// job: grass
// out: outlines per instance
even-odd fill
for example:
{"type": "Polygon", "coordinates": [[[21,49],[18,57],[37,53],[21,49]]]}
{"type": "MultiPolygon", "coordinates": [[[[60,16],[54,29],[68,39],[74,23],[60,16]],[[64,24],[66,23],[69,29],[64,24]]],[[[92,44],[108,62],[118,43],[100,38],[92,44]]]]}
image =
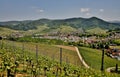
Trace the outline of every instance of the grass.
{"type": "MultiPolygon", "coordinates": [[[[96,69],[100,70],[101,66],[101,57],[102,53],[101,50],[94,49],[83,47],[79,47],[79,50],[84,59],[89,66],[95,69],[96,69]]],[[[117,62],[119,66],[120,64],[120,62],[105,55],[104,60],[104,67],[105,69],[110,67],[114,67],[117,62]]]]}

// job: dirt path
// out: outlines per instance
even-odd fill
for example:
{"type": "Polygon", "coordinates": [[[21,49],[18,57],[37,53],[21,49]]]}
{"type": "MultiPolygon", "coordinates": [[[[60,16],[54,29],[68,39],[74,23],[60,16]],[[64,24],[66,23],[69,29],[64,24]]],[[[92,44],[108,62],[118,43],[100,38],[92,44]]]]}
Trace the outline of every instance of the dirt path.
{"type": "Polygon", "coordinates": [[[85,62],[80,53],[77,47],[73,46],[65,46],[61,45],[57,45],[55,46],[59,47],[70,50],[78,52],[77,53],[79,58],[82,63],[86,68],[90,68],[86,62],[85,62]]]}
{"type": "MultiPolygon", "coordinates": [[[[111,69],[115,69],[115,67],[110,67],[106,69],[107,72],[111,72],[111,69]]],[[[120,68],[119,66],[118,68],[120,68]]]]}
{"type": "Polygon", "coordinates": [[[29,75],[25,74],[17,74],[16,77],[27,77],[29,75]]]}
{"type": "Polygon", "coordinates": [[[55,45],[58,47],[70,50],[75,51],[76,51],[75,47],[71,46],[67,46],[59,45],[55,45]]]}
{"type": "Polygon", "coordinates": [[[85,62],[80,53],[77,47],[75,47],[75,48],[80,60],[82,63],[86,68],[90,68],[86,62],[85,62]]]}
{"type": "Polygon", "coordinates": [[[116,68],[114,67],[110,67],[105,70],[108,72],[110,72],[110,70],[116,68]]]}

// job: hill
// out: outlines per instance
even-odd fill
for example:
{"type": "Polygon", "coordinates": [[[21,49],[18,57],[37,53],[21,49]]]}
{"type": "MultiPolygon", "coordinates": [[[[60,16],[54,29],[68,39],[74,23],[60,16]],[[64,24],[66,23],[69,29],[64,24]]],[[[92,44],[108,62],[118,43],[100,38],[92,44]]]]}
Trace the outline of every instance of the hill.
{"type": "Polygon", "coordinates": [[[17,30],[14,30],[6,28],[0,27],[0,36],[7,36],[16,31],[17,30]]]}
{"type": "Polygon", "coordinates": [[[86,30],[86,32],[93,34],[105,34],[107,30],[104,30],[98,27],[95,28],[86,30]]]}
{"type": "Polygon", "coordinates": [[[26,31],[28,30],[37,29],[39,25],[40,26],[47,25],[45,26],[49,27],[50,31],[51,29],[55,29],[60,28],[61,25],[68,26],[69,26],[76,29],[81,28],[84,30],[88,30],[89,29],[98,27],[102,29],[114,29],[120,27],[120,24],[108,22],[103,20],[96,17],[93,17],[89,18],[73,18],[65,19],[57,20],[43,19],[28,21],[18,21],[0,22],[0,26],[3,27],[5,27],[17,30],[22,30],[26,31]]]}

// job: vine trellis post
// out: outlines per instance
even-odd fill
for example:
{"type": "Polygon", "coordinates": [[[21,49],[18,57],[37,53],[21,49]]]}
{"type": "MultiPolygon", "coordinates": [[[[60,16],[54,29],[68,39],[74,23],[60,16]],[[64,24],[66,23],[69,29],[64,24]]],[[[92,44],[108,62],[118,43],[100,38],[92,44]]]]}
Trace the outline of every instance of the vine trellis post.
{"type": "Polygon", "coordinates": [[[104,48],[102,51],[102,58],[101,67],[101,71],[104,71],[104,48]]]}
{"type": "Polygon", "coordinates": [[[60,64],[62,67],[62,48],[60,48],[60,64]]]}

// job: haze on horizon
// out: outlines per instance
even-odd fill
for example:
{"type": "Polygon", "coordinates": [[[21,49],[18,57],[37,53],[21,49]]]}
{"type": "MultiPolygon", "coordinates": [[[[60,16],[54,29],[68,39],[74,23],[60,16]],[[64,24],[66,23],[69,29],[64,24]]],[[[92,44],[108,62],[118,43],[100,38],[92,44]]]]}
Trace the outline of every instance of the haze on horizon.
{"type": "Polygon", "coordinates": [[[43,18],[54,19],[63,19],[76,17],[89,18],[95,16],[93,17],[97,17],[103,19],[107,21],[113,21],[117,20],[120,21],[120,0],[0,0],[0,21],[5,21],[20,20],[18,21],[25,20],[34,20],[43,18]]]}

